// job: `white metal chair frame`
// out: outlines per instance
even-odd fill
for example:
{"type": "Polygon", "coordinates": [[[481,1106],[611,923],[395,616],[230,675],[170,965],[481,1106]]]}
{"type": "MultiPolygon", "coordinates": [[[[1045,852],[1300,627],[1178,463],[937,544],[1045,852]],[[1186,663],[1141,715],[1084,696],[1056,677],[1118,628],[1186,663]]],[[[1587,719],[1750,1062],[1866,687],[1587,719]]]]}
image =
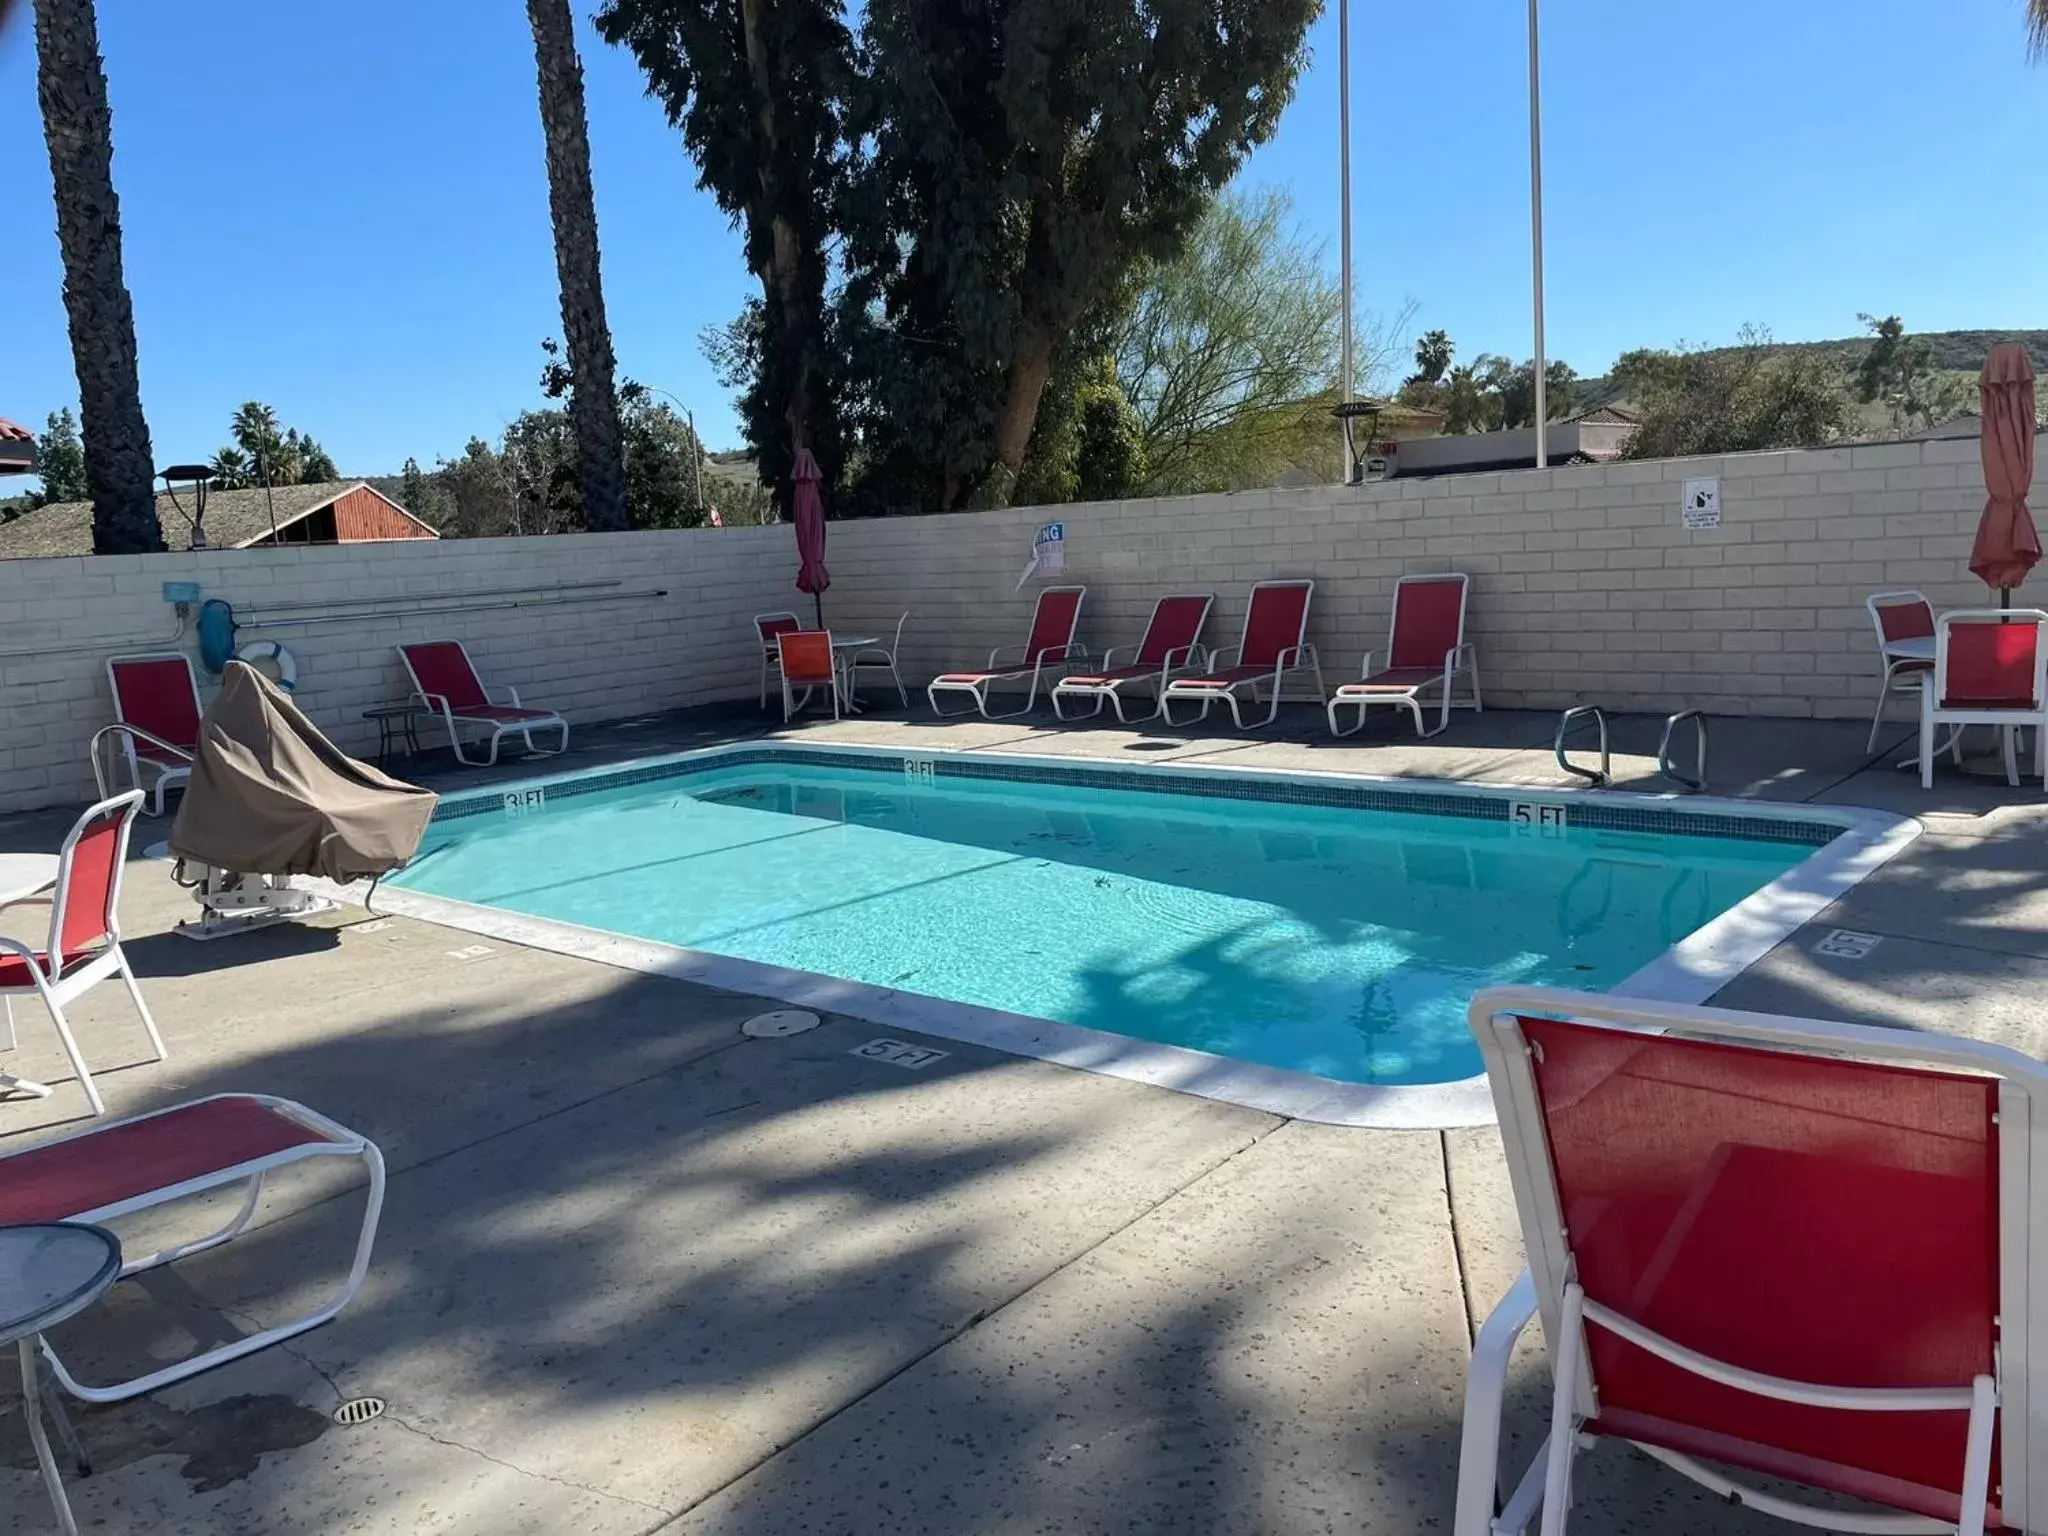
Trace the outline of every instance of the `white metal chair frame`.
{"type": "MultiPolygon", "coordinates": [[[[17,956],[31,979],[28,986],[0,987],[0,1009],[4,1009],[7,1037],[13,1039],[12,999],[33,995],[41,999],[94,1116],[105,1113],[104,1101],[90,1073],[64,1009],[92,987],[114,975],[120,978],[142,1021],[156,1060],[166,1059],[167,1048],[140,991],[121,944],[118,905],[133,824],[145,795],[137,789],[103,800],[88,809],[73,826],[60,850],[58,875],[50,897],[51,913],[47,945],[42,962],[31,945],[0,935],[0,952],[17,956]],[[107,935],[100,947],[75,964],[67,963],[62,942],[76,848],[83,830],[116,811],[121,815],[110,878],[107,935]]],[[[47,1098],[50,1088],[17,1079],[10,1082],[10,1090],[47,1098]]]]}
{"type": "MultiPolygon", "coordinates": [[[[950,680],[944,673],[927,684],[927,702],[935,715],[946,716],[938,701],[941,692],[968,692],[982,718],[993,720],[1012,718],[1031,712],[1048,669],[1063,674],[1076,662],[1085,663],[1090,655],[1086,647],[1075,640],[1087,589],[1085,585],[1043,588],[1034,604],[1031,632],[1023,644],[992,648],[984,669],[967,680],[950,680]],[[1071,592],[1078,594],[1065,644],[1042,647],[1033,655],[1030,641],[1036,636],[1038,608],[1049,596],[1071,592]],[[1013,711],[993,712],[988,707],[988,695],[994,682],[1027,677],[1029,681],[1023,704],[1013,711]],[[1019,659],[1013,664],[1002,662],[1002,656],[1014,652],[1019,659]]],[[[969,712],[964,710],[951,713],[963,715],[969,712]]]]}
{"type": "Polygon", "coordinates": [[[244,1199],[225,1225],[207,1235],[124,1262],[119,1277],[124,1279],[227,1243],[247,1229],[256,1214],[267,1175],[308,1159],[338,1156],[362,1160],[369,1176],[366,1209],[349,1272],[334,1295],[303,1317],[265,1329],[136,1378],[104,1387],[80,1383],[45,1338],[41,1349],[59,1383],[73,1396],[91,1403],[121,1402],[156,1390],[246,1356],[326,1323],[339,1313],[360,1290],[366,1276],[385,1192],[386,1174],[380,1150],[365,1137],[293,1101],[262,1094],[220,1094],[55,1137],[0,1155],[0,1181],[8,1177],[7,1158],[33,1154],[64,1142],[91,1137],[219,1099],[252,1100],[303,1125],[325,1138],[222,1168],[124,1200],[67,1215],[60,1219],[97,1225],[234,1184],[245,1185],[244,1199]]]}
{"type": "Polygon", "coordinates": [[[1244,729],[1238,690],[1248,688],[1255,704],[1260,686],[1270,681],[1271,697],[1267,713],[1258,725],[1272,724],[1284,699],[1285,678],[1298,672],[1309,671],[1314,677],[1316,704],[1325,705],[1328,696],[1316,647],[1305,639],[1315,584],[1313,580],[1281,579],[1253,584],[1239,646],[1227,651],[1211,651],[1207,671],[1219,674],[1240,666],[1260,591],[1270,588],[1304,587],[1306,591],[1296,643],[1279,651],[1270,680],[1263,676],[1225,684],[1188,676],[1170,682],[1162,692],[1158,714],[1170,724],[1195,723],[1206,720],[1211,705],[1220,700],[1228,706],[1235,729],[1244,729]],[[1174,721],[1169,703],[1176,699],[1199,700],[1201,709],[1191,722],[1174,721]],[[1233,658],[1226,666],[1224,656],[1233,658]]]}
{"type": "Polygon", "coordinates": [[[834,721],[840,720],[845,703],[846,678],[831,644],[830,631],[787,631],[777,635],[777,672],[780,679],[784,724],[788,724],[795,714],[807,706],[812,692],[818,688],[826,688],[829,693],[834,721]],[[789,635],[819,633],[825,635],[830,677],[829,685],[823,680],[799,682],[793,687],[787,666],[781,655],[782,643],[789,635]],[[795,695],[800,688],[801,698],[795,695]]]}
{"type": "Polygon", "coordinates": [[[1894,648],[1896,643],[1886,637],[1881,614],[1884,608],[1917,606],[1925,608],[1932,622],[1935,611],[1930,600],[1918,590],[1903,589],[1872,594],[1866,598],[1866,607],[1876,635],[1885,669],[1866,746],[1866,752],[1874,752],[1883,723],[1887,703],[1894,693],[1918,695],[1919,677],[1931,665],[1927,659],[1898,653],[1894,648]]]}
{"type": "MultiPolygon", "coordinates": [[[[1123,684],[1146,680],[1134,677],[1096,681],[1072,676],[1058,680],[1050,697],[1056,717],[1068,720],[1064,701],[1086,699],[1092,702],[1086,718],[1098,717],[1107,700],[1119,724],[1131,723],[1125,712],[1122,694],[1123,684]]],[[[1170,648],[1164,655],[1159,672],[1152,679],[1154,687],[1153,708],[1138,718],[1140,723],[1161,717],[1165,711],[1165,691],[1177,673],[1191,673],[1208,669],[1211,665],[1211,651],[1197,640],[1186,646],[1170,648]]],[[[1145,631],[1147,635],[1165,603],[1177,597],[1202,597],[1206,600],[1201,623],[1205,625],[1214,601],[1213,594],[1170,594],[1157,600],[1145,631]]],[[[1106,649],[1099,662],[1102,674],[1116,672],[1117,648],[1106,649]]],[[[1144,648],[1144,637],[1130,648],[1131,661],[1125,665],[1135,665],[1144,648]]]]}
{"type": "Polygon", "coordinates": [[[2000,1431],[2002,1517],[2013,1530],[2041,1530],[2032,1519],[2034,1460],[2030,1360],[2047,1346],[2048,1309],[2031,1310],[2027,1277],[2048,1273],[2048,1222],[2034,1221],[2034,1191],[2048,1191],[2048,1138],[2031,1134],[2031,1106],[2048,1102],[2048,1066],[2004,1047],[1962,1038],[1754,1013],[1640,1002],[1541,987],[1485,989],[1474,997],[1468,1014],[1492,1087],[1530,1265],[1478,1330],[1468,1378],[1452,1536],[1521,1536],[1541,1507],[1541,1536],[1561,1536],[1570,1505],[1573,1458],[1592,1438],[1583,1426],[1598,1410],[1583,1327],[1591,1321],[1679,1368],[1736,1389],[1789,1402],[1866,1412],[1951,1411],[1969,1414],[1961,1525],[1908,1514],[1871,1514],[1810,1506],[1744,1485],[1682,1454],[1646,1444],[1638,1448],[1730,1501],[1828,1531],[1982,1534],[1995,1428],[2000,1431]],[[1873,1389],[1789,1381],[1710,1359],[1585,1298],[1577,1280],[1520,1015],[1542,1015],[1630,1031],[1671,1033],[1878,1061],[1958,1069],[1999,1079],[1997,1146],[2000,1338],[1996,1374],[1949,1387],[1873,1389]],[[1550,1433],[1497,1513],[1501,1417],[1510,1357],[1529,1321],[1541,1317],[1554,1377],[1550,1433]]]}
{"type": "MultiPolygon", "coordinates": [[[[188,782],[196,758],[190,747],[170,742],[123,719],[122,696],[116,673],[117,664],[172,661],[183,663],[197,714],[203,715],[197,683],[190,657],[182,652],[130,653],[108,658],[105,667],[118,725],[121,731],[120,741],[132,783],[151,790],[152,815],[163,816],[169,788],[188,782]],[[178,763],[165,763],[137,753],[135,742],[136,737],[183,760],[178,763]],[[145,765],[156,773],[154,786],[145,785],[142,770],[145,765]]],[[[93,762],[96,779],[102,775],[96,751],[93,762]]]]}
{"type": "Polygon", "coordinates": [[[846,676],[845,691],[850,701],[858,688],[860,669],[886,670],[898,692],[902,708],[908,709],[908,695],[900,675],[898,661],[903,633],[911,615],[906,611],[899,617],[892,639],[887,645],[875,644],[860,647],[852,652],[843,663],[846,676]]]}
{"type": "Polygon", "coordinates": [[[1960,764],[1963,728],[1975,724],[2008,727],[2001,732],[2008,785],[2017,786],[2020,781],[2016,757],[2014,727],[2033,726],[2036,730],[2036,773],[2048,790],[2048,611],[2034,609],[1952,611],[1936,618],[1936,651],[1933,669],[1920,675],[1921,700],[1919,744],[1919,763],[1922,789],[1932,789],[1936,727],[1946,724],[1955,727],[1945,745],[1960,764]],[[1982,706],[1946,707],[1940,700],[1947,683],[1951,632],[1957,623],[2033,625],[2036,629],[2030,708],[2013,708],[1982,706]]]}
{"type": "Polygon", "coordinates": [[[1461,586],[1458,629],[1455,643],[1445,654],[1441,675],[1411,686],[1369,684],[1380,650],[1367,651],[1361,663],[1359,682],[1339,685],[1330,699],[1326,713],[1331,732],[1339,737],[1358,733],[1364,727],[1369,709],[1376,704],[1407,708],[1412,715],[1418,736],[1428,738],[1447,729],[1454,702],[1454,679],[1463,674],[1469,681],[1469,707],[1476,713],[1484,712],[1475,646],[1464,638],[1470,582],[1465,573],[1443,573],[1403,576],[1397,581],[1385,655],[1391,663],[1399,623],[1401,590],[1408,585],[1457,581],[1461,586]],[[1439,717],[1434,729],[1425,724],[1422,694],[1433,686],[1441,689],[1439,717]],[[1339,708],[1356,708],[1358,718],[1348,730],[1339,726],[1339,708]]]}
{"type": "Polygon", "coordinates": [[[760,707],[766,709],[770,677],[780,668],[779,650],[774,637],[766,634],[763,627],[767,621],[788,619],[795,628],[802,628],[801,618],[792,611],[755,614],[752,621],[761,652],[760,686],[759,699],[760,707]]]}
{"type": "MultiPolygon", "coordinates": [[[[521,735],[527,754],[538,758],[566,753],[570,727],[568,721],[556,711],[535,711],[530,719],[502,722],[490,716],[470,715],[454,708],[446,695],[428,692],[420,681],[405,645],[397,647],[413,689],[412,695],[426,712],[441,719],[457,762],[467,766],[495,767],[502,739],[511,734],[521,735]],[[457,724],[488,727],[487,752],[481,760],[465,754],[457,724]],[[555,748],[541,748],[532,740],[534,730],[559,730],[560,741],[555,748]]],[[[449,644],[456,647],[486,700],[496,706],[524,710],[517,689],[507,684],[494,688],[484,683],[462,641],[419,642],[423,644],[449,644]],[[493,695],[503,694],[502,702],[493,695]]]]}

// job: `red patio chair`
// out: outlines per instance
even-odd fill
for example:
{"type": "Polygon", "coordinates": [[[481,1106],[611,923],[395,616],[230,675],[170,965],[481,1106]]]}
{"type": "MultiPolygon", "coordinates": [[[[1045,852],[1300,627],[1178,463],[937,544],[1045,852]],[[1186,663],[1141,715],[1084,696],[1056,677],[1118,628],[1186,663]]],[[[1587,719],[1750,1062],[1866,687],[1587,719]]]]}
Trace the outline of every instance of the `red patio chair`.
{"type": "Polygon", "coordinates": [[[1219,699],[1228,705],[1235,727],[1243,728],[1238,696],[1243,690],[1255,704],[1261,685],[1271,685],[1271,702],[1262,724],[1269,724],[1277,717],[1287,676],[1306,671],[1314,677],[1316,703],[1324,703],[1325,691],[1315,648],[1306,641],[1309,609],[1314,587],[1313,580],[1291,579],[1256,583],[1251,590],[1240,646],[1236,649],[1232,666],[1220,667],[1221,654],[1212,653],[1208,665],[1217,670],[1171,680],[1162,692],[1160,714],[1171,723],[1170,703],[1177,699],[1200,700],[1201,709],[1197,719],[1206,719],[1210,706],[1219,699]]]}
{"type": "Polygon", "coordinates": [[[2048,1236],[2034,1220],[2043,1163],[2030,1131],[2033,1104],[2048,1112],[2048,1067],[2004,1047],[1949,1036],[1612,999],[1540,987],[1483,990],[1470,1008],[1499,1115],[1529,1267],[1479,1331],[1469,1375],[1453,1536],[1520,1536],[1540,1508],[1545,1536],[1564,1531],[1577,1452],[1597,1437],[1628,1441],[1727,1500],[1835,1531],[2048,1530],[2048,1420],[2031,1374],[2032,1340],[2048,1321],[2031,1310],[2048,1236]],[[1549,1437],[1517,1484],[1498,1486],[1501,1403],[1515,1338],[1539,1315],[1554,1374],[1549,1437]],[[1736,1480],[1747,1472],[1884,1505],[1886,1512],[1816,1507],[1736,1480]]]}
{"type": "MultiPolygon", "coordinates": [[[[118,904],[132,827],[145,797],[139,788],[93,805],[77,821],[61,847],[47,940],[41,949],[0,935],[0,997],[11,1032],[14,998],[34,995],[42,1001],[94,1115],[104,1113],[104,1104],[83,1057],[64,1009],[100,981],[119,976],[141,1019],[156,1060],[163,1060],[168,1052],[121,947],[118,904]]],[[[21,1079],[8,1079],[8,1089],[47,1097],[50,1089],[21,1079]]]]}
{"type": "Polygon", "coordinates": [[[1176,672],[1207,666],[1206,653],[1198,641],[1214,601],[1212,593],[1163,596],[1156,603],[1142,638],[1128,664],[1118,668],[1114,649],[1103,652],[1100,673],[1067,675],[1054,686],[1052,701],[1056,716],[1067,718],[1063,700],[1091,700],[1090,716],[1098,716],[1105,700],[1110,704],[1119,723],[1128,723],[1121,700],[1124,684],[1150,683],[1154,691],[1154,707],[1141,719],[1152,719],[1162,711],[1164,689],[1176,672]]]}
{"type": "Polygon", "coordinates": [[[1072,661],[1086,661],[1087,651],[1074,641],[1086,586],[1048,587],[1039,592],[1027,642],[1021,647],[1001,647],[991,650],[985,670],[941,674],[928,685],[928,701],[935,714],[945,714],[938,703],[941,692],[965,692],[985,719],[1007,718],[1026,713],[1033,707],[1041,684],[1047,674],[1064,672],[1072,661]],[[1029,680],[1025,701],[1020,708],[998,714],[989,710],[989,691],[996,682],[1029,680]],[[1018,658],[1014,661],[1003,660],[1013,650],[1018,658]]]}
{"type": "Polygon", "coordinates": [[[841,674],[830,631],[820,630],[785,630],[776,635],[785,724],[808,703],[812,690],[823,688],[829,696],[835,721],[841,716],[841,674]]]}
{"type": "MultiPolygon", "coordinates": [[[[189,656],[175,652],[130,655],[110,658],[106,664],[121,748],[129,767],[130,782],[152,791],[152,814],[163,815],[168,790],[187,781],[196,755],[202,712],[196,679],[189,656]],[[145,782],[144,769],[155,775],[153,786],[145,782]]],[[[95,772],[99,773],[99,759],[95,753],[95,772]]]]}
{"type": "Polygon", "coordinates": [[[799,630],[803,627],[797,615],[792,612],[756,614],[753,620],[761,650],[760,706],[765,709],[767,701],[769,680],[772,672],[780,666],[777,637],[783,633],[799,630]]]}
{"type": "Polygon", "coordinates": [[[1943,724],[1955,727],[1947,743],[1960,763],[1962,728],[1974,724],[2001,725],[2008,784],[2020,783],[2015,750],[2015,727],[2036,727],[2036,773],[2048,788],[2048,645],[2043,645],[2043,626],[2048,624],[2048,612],[2031,609],[1962,611],[1943,614],[1937,619],[1934,667],[1921,675],[1922,700],[1919,754],[1922,788],[1932,788],[1936,729],[1943,724]]]}
{"type": "Polygon", "coordinates": [[[1361,680],[1337,687],[1326,712],[1332,733],[1341,736],[1361,730],[1371,706],[1385,704],[1410,710],[1419,736],[1433,736],[1448,726],[1456,678],[1463,674],[1469,681],[1471,709],[1478,713],[1482,708],[1475,647],[1464,639],[1469,578],[1461,573],[1403,576],[1396,585],[1385,667],[1374,667],[1382,652],[1367,652],[1361,667],[1361,680]],[[1433,729],[1425,724],[1422,695],[1433,687],[1441,690],[1438,722],[1433,729]],[[1355,708],[1358,717],[1348,732],[1339,726],[1339,710],[1355,708]]]}
{"type": "MultiPolygon", "coordinates": [[[[96,1386],[81,1382],[45,1339],[40,1350],[64,1390],[89,1403],[117,1402],[160,1389],[319,1326],[338,1314],[360,1289],[366,1273],[384,1194],[385,1172],[380,1152],[368,1139],[294,1102],[266,1095],[232,1094],[204,1098],[0,1153],[0,1224],[71,1222],[112,1225],[135,1213],[184,1201],[227,1186],[241,1186],[242,1200],[225,1224],[205,1235],[170,1244],[138,1258],[123,1258],[122,1279],[230,1242],[251,1225],[268,1175],[308,1159],[340,1157],[362,1161],[368,1174],[368,1199],[350,1270],[335,1293],[307,1314],[235,1339],[122,1382],[96,1386]]],[[[161,1223],[150,1224],[152,1242],[166,1235],[161,1223]]]]}
{"type": "Polygon", "coordinates": [[[493,702],[460,641],[436,641],[399,645],[398,651],[413,685],[414,696],[428,713],[442,717],[456,761],[467,765],[492,766],[496,762],[501,738],[507,734],[521,734],[528,754],[536,756],[557,755],[566,750],[570,726],[556,711],[522,708],[517,691],[507,686],[498,690],[507,702],[493,702]],[[477,726],[487,732],[488,752],[480,761],[465,754],[458,726],[477,726]],[[552,749],[537,748],[531,733],[537,729],[560,731],[559,745],[552,749]]]}
{"type": "Polygon", "coordinates": [[[1932,670],[1936,616],[1929,598],[1915,590],[1874,593],[1865,600],[1879,644],[1884,676],[1865,751],[1874,753],[1887,702],[1896,693],[1919,693],[1920,677],[1932,670]]]}

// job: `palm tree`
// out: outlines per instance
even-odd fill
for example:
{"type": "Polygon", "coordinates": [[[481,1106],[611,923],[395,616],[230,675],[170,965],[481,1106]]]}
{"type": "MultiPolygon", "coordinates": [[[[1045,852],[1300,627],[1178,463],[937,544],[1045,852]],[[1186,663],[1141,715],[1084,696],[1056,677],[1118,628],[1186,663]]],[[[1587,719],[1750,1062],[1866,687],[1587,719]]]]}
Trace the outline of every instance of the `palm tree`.
{"type": "Polygon", "coordinates": [[[604,308],[581,68],[575,48],[569,0],[527,0],[534,37],[562,312],[571,388],[569,411],[575,432],[583,523],[591,531],[619,531],[628,527],[624,443],[615,388],[615,362],[604,308]]]}
{"type": "Polygon", "coordinates": [[[1408,382],[1433,385],[1440,383],[1451,366],[1455,355],[1455,345],[1443,329],[1434,329],[1419,337],[1414,346],[1414,359],[1417,370],[1408,382]]]}
{"type": "Polygon", "coordinates": [[[2027,21],[2031,50],[2037,58],[2048,54],[2048,0],[2027,0],[2027,21]]]}
{"type": "Polygon", "coordinates": [[[246,488],[253,483],[249,460],[238,447],[224,446],[215,453],[210,465],[213,475],[212,488],[218,490],[233,490],[246,488]]]}
{"type": "Polygon", "coordinates": [[[132,304],[123,276],[119,206],[112,179],[111,116],[92,0],[34,0],[38,64],[38,91],[53,178],[69,332],[80,396],[86,483],[93,508],[94,553],[139,553],[165,548],[155,504],[152,446],[141,403],[132,304]]]}

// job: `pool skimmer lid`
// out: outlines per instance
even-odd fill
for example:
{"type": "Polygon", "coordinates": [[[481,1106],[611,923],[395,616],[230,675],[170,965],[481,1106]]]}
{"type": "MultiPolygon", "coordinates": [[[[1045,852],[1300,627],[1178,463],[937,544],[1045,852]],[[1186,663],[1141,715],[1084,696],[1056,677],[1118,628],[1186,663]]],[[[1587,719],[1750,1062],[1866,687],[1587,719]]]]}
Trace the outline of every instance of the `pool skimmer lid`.
{"type": "Polygon", "coordinates": [[[821,1021],[817,1014],[803,1010],[777,1010],[749,1018],[742,1026],[742,1034],[754,1038],[779,1038],[806,1032],[817,1027],[821,1021]]]}

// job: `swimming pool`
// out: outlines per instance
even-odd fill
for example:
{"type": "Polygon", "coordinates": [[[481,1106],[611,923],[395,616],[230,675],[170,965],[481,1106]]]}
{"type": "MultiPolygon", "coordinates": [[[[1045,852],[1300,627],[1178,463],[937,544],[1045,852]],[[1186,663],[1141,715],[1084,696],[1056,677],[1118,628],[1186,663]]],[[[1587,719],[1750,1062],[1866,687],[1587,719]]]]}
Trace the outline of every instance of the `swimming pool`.
{"type": "MultiPolygon", "coordinates": [[[[1506,982],[1672,994],[1784,924],[1789,876],[1825,848],[1840,856],[1887,835],[1853,814],[1666,808],[1627,797],[1422,790],[1353,778],[1158,767],[1135,770],[962,753],[926,755],[751,745],[547,780],[445,802],[415,863],[389,883],[418,894],[523,918],[504,937],[617,935],[701,964],[693,974],[774,996],[1138,1076],[1226,1097],[1356,1122],[1447,1115],[1443,1084],[1470,1089],[1480,1065],[1463,1013],[1476,989],[1506,982]]],[[[643,958],[649,951],[611,944],[605,958],[643,958]]]]}

